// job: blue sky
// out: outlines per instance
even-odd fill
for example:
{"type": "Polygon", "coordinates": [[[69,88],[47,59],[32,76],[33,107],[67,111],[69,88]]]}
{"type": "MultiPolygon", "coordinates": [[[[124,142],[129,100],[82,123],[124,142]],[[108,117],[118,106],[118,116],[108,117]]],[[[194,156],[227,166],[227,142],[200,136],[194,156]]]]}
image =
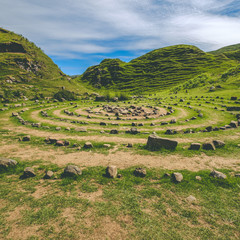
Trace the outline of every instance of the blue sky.
{"type": "Polygon", "coordinates": [[[43,49],[65,73],[70,75],[81,74],[90,66],[98,64],[105,58],[119,58],[124,61],[128,61],[154,49],[177,44],[192,44],[206,51],[214,50],[227,45],[240,43],[240,1],[222,0],[0,0],[0,26],[7,29],[23,35],[43,49]]]}

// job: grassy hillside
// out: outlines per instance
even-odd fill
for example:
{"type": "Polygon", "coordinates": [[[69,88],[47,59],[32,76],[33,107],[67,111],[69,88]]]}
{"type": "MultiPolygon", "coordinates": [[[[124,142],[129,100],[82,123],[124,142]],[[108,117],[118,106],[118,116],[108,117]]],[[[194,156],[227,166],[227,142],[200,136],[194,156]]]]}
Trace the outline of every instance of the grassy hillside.
{"type": "Polygon", "coordinates": [[[32,42],[21,36],[7,30],[0,28],[0,81],[1,87],[0,94],[0,98],[13,98],[26,96],[28,97],[38,95],[43,95],[47,96],[51,95],[63,86],[70,90],[76,88],[76,84],[73,88],[70,80],[46,54],[32,42]]]}
{"type": "Polygon", "coordinates": [[[235,60],[240,61],[240,44],[234,44],[236,45],[232,45],[221,48],[215,51],[208,52],[215,55],[223,54],[229,58],[235,60]]]}
{"type": "Polygon", "coordinates": [[[97,88],[121,89],[135,92],[158,91],[178,85],[203,73],[216,74],[220,74],[237,65],[237,61],[229,59],[226,55],[215,55],[204,52],[196,47],[188,45],[176,45],[155,50],[148,53],[127,63],[123,62],[118,59],[105,59],[98,65],[88,68],[84,74],[80,77],[83,83],[87,83],[97,88]]]}

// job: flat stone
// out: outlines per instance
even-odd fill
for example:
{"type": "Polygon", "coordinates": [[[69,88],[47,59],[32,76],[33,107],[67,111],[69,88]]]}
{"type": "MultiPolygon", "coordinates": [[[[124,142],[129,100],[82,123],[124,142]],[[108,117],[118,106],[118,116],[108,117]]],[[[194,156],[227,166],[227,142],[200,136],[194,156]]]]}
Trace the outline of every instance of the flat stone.
{"type": "Polygon", "coordinates": [[[227,177],[227,176],[221,172],[213,170],[210,174],[210,176],[215,177],[213,178],[226,179],[227,177]]]}
{"type": "Polygon", "coordinates": [[[178,142],[174,140],[163,138],[157,136],[153,134],[148,137],[147,146],[148,149],[153,150],[160,150],[161,148],[170,149],[172,150],[176,148],[178,144],[178,142]]]}
{"type": "Polygon", "coordinates": [[[103,144],[103,147],[106,148],[110,148],[112,146],[109,144],[103,144]]]}

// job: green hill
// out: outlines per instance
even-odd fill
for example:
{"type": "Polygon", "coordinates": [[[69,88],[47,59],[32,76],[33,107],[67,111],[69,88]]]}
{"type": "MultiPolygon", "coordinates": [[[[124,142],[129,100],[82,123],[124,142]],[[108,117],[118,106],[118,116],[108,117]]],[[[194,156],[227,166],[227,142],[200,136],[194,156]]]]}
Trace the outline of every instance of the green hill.
{"type": "Polygon", "coordinates": [[[195,77],[200,74],[207,72],[213,74],[220,74],[224,72],[228,69],[237,65],[237,61],[229,59],[226,55],[215,55],[208,53],[206,53],[194,46],[186,45],[176,45],[155,50],[150,52],[127,63],[123,62],[118,59],[105,59],[98,65],[89,67],[80,78],[82,82],[87,83],[97,88],[118,89],[122,90],[126,89],[135,92],[158,91],[175,86],[195,77]]]}
{"type": "Polygon", "coordinates": [[[20,98],[24,96],[31,97],[41,95],[50,96],[63,86],[69,89],[74,88],[70,85],[72,80],[62,72],[54,62],[39,48],[33,43],[29,41],[24,37],[4,29],[0,28],[0,82],[1,86],[0,93],[0,98],[20,98]]]}
{"type": "Polygon", "coordinates": [[[219,55],[222,54],[231,59],[235,60],[240,61],[240,44],[234,44],[236,45],[232,45],[221,48],[215,51],[208,52],[215,55],[219,55]]]}

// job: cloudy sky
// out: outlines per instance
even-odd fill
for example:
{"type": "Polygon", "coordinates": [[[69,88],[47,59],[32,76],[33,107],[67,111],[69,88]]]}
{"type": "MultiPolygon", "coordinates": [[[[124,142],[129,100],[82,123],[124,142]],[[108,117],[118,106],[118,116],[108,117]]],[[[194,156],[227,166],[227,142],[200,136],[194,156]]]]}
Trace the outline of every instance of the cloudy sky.
{"type": "Polygon", "coordinates": [[[7,29],[23,35],[40,47],[57,63],[64,72],[71,75],[80,74],[85,71],[87,67],[98,64],[105,58],[119,58],[124,61],[128,61],[151,50],[175,44],[192,44],[206,51],[213,50],[228,45],[240,43],[240,0],[223,0],[0,0],[0,26],[7,29]]]}

